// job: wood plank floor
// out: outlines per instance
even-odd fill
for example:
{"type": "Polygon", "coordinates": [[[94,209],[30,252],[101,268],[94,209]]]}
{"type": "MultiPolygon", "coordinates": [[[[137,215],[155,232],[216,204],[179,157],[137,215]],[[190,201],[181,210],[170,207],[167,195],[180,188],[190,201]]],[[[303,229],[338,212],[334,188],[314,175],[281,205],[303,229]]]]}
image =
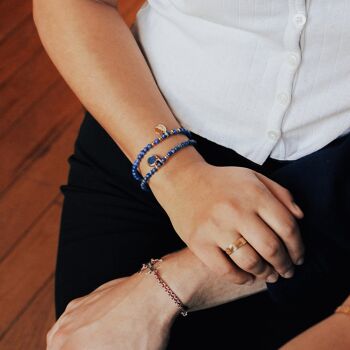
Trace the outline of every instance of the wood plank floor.
{"type": "MultiPolygon", "coordinates": [[[[53,281],[59,223],[62,204],[62,197],[58,187],[66,182],[68,167],[67,160],[73,149],[73,144],[83,117],[83,108],[59,75],[42,48],[32,20],[32,6],[30,0],[0,1],[0,350],[36,350],[45,349],[45,337],[48,330],[54,322],[53,281]]],[[[145,0],[119,0],[120,11],[129,27],[134,20],[136,12],[145,0]]]]}

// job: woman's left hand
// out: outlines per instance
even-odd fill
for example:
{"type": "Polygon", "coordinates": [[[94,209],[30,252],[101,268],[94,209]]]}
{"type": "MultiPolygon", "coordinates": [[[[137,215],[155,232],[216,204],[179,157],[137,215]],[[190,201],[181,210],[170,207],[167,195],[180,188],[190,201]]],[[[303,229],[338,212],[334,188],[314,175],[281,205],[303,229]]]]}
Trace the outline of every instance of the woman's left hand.
{"type": "Polygon", "coordinates": [[[64,312],[47,334],[47,350],[72,350],[121,349],[125,350],[132,349],[165,349],[167,342],[170,328],[178,311],[177,307],[157,284],[154,278],[145,278],[146,276],[137,273],[132,276],[111,281],[101,286],[86,296],[71,301],[64,312]]]}

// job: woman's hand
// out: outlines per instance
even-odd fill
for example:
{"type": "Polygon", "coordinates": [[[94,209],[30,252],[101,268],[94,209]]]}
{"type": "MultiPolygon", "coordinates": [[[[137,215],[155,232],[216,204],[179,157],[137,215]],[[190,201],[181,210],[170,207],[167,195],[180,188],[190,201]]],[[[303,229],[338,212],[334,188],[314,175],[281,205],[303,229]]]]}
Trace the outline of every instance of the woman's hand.
{"type": "Polygon", "coordinates": [[[135,274],[130,277],[114,280],[101,286],[86,296],[76,299],[69,303],[65,311],[50,330],[47,336],[47,350],[94,350],[99,349],[107,350],[162,349],[166,347],[170,327],[178,310],[176,306],[166,293],[160,288],[153,276],[147,276],[139,274],[135,274]]]}
{"type": "Polygon", "coordinates": [[[177,233],[194,253],[209,267],[220,274],[233,273],[238,284],[246,283],[252,279],[252,275],[270,282],[276,281],[279,274],[286,278],[292,277],[294,269],[293,264],[301,264],[303,259],[304,249],[296,219],[304,217],[302,211],[295,204],[289,191],[267,177],[248,168],[236,167],[219,167],[213,166],[203,161],[187,163],[176,162],[169,162],[149,183],[157,199],[168,214],[177,233]],[[249,242],[231,255],[231,263],[223,250],[241,236],[249,242]]]}

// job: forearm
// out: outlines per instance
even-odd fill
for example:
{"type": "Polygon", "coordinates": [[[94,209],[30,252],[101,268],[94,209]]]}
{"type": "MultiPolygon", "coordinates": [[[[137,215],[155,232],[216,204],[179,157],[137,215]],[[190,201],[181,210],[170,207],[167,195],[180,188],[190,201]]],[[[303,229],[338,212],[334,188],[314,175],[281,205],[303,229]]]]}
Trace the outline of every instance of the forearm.
{"type": "MultiPolygon", "coordinates": [[[[134,160],[139,150],[155,137],[154,126],[161,122],[169,128],[174,128],[180,126],[158,88],[150,70],[131,32],[115,8],[104,3],[91,0],[34,0],[34,19],[43,44],[52,60],[64,78],[81,101],[110,135],[130,160],[134,160]]],[[[203,160],[198,152],[192,147],[187,147],[173,157],[185,160],[203,160]]],[[[171,147],[181,141],[187,139],[184,135],[175,135],[156,147],[162,154],[171,147]]],[[[141,172],[145,174],[146,165],[141,163],[141,172]]],[[[171,170],[171,165],[167,166],[165,171],[171,170]]]]}

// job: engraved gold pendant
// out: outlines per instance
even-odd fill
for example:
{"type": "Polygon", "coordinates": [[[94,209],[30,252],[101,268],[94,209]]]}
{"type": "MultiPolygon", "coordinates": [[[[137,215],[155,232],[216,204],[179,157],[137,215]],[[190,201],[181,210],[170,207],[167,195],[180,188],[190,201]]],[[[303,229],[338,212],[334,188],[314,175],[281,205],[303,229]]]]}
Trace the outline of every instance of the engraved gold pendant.
{"type": "Polygon", "coordinates": [[[156,135],[157,134],[161,135],[165,133],[166,133],[167,129],[165,125],[161,124],[158,124],[155,128],[156,135]]]}
{"type": "Polygon", "coordinates": [[[161,158],[157,155],[155,154],[147,158],[148,165],[152,167],[161,165],[163,163],[161,158]]]}

